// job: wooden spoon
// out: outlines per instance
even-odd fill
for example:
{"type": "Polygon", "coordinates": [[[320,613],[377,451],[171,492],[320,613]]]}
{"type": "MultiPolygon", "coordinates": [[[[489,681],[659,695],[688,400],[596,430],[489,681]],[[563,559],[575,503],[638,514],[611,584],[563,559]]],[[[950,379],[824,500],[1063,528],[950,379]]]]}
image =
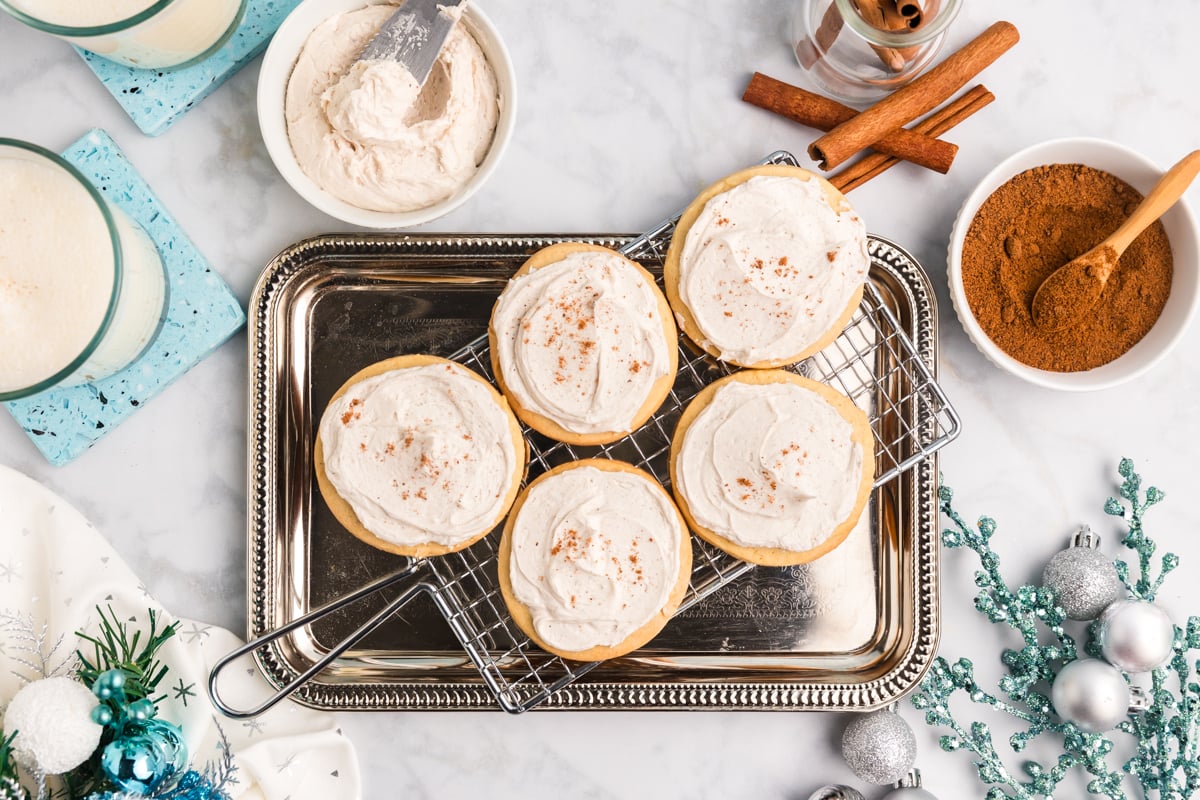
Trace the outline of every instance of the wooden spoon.
{"type": "Polygon", "coordinates": [[[1167,171],[1151,191],[1119,228],[1095,247],[1059,268],[1044,280],[1035,294],[1031,309],[1035,324],[1044,330],[1052,331],[1068,327],[1081,321],[1097,302],[1121,256],[1138,235],[1170,208],[1183,194],[1200,171],[1200,149],[1189,154],[1167,171]]]}

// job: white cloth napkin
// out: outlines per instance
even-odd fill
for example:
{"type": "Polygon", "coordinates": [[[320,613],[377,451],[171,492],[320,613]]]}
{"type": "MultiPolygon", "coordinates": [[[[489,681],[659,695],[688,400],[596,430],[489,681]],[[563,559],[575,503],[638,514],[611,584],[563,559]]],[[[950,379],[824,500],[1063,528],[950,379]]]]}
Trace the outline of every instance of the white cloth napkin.
{"type": "MultiPolygon", "coordinates": [[[[152,607],[165,625],[175,620],[156,601],[98,531],[73,507],[38,483],[15,471],[0,465],[0,713],[24,683],[62,670],[77,648],[89,651],[75,634],[78,629],[95,635],[98,619],[95,607],[110,608],[134,630],[145,630],[152,607]]],[[[220,730],[224,734],[236,759],[238,783],[226,789],[230,796],[249,800],[320,800],[361,797],[361,779],[354,747],[336,726],[333,715],[305,709],[288,700],[254,720],[238,721],[223,717],[210,704],[206,690],[208,671],[216,660],[242,643],[227,630],[181,618],[179,632],[162,647],[159,658],[170,670],[158,691],[169,698],[160,705],[159,716],[182,727],[194,769],[219,761],[220,730]]],[[[242,708],[250,698],[266,698],[272,691],[248,656],[222,673],[222,695],[242,708]]]]}

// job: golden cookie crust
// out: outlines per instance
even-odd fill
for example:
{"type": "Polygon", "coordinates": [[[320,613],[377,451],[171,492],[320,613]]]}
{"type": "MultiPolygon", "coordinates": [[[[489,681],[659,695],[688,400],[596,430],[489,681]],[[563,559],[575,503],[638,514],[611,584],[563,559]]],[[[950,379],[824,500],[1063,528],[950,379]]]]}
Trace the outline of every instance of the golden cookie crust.
{"type": "Polygon", "coordinates": [[[705,541],[741,560],[764,566],[792,566],[810,562],[830,552],[842,543],[857,523],[868,501],[873,487],[874,473],[874,437],[866,414],[844,395],[826,385],[783,370],[743,370],[716,381],[700,392],[684,410],[672,440],[670,455],[670,475],[677,504],[692,530],[705,541]],[[863,449],[863,468],[854,505],[848,517],[836,526],[829,536],[816,547],[803,551],[794,551],[777,548],[749,547],[734,542],[698,524],[691,512],[687,499],[678,488],[677,467],[687,430],[709,404],[720,387],[731,382],[759,385],[778,383],[791,383],[816,393],[836,410],[853,428],[852,439],[863,449]]]}
{"type": "Polygon", "coordinates": [[[494,400],[506,414],[515,452],[518,457],[510,487],[498,516],[487,527],[471,537],[454,545],[427,543],[415,545],[399,545],[379,538],[362,524],[348,502],[339,495],[326,474],[323,447],[318,427],[314,450],[314,472],[321,495],[336,518],[351,534],[369,545],[393,554],[415,557],[437,556],[462,550],[477,542],[490,532],[505,516],[517,496],[527,466],[528,449],[518,422],[505,400],[488,381],[466,367],[443,358],[427,355],[401,355],[368,366],[351,376],[331,398],[330,403],[344,395],[354,384],[383,373],[415,367],[438,364],[452,364],[463,369],[471,377],[487,387],[494,400]]]}
{"type": "Polygon", "coordinates": [[[801,352],[785,358],[748,363],[723,358],[719,349],[710,344],[700,344],[707,339],[700,330],[690,310],[679,295],[680,259],[687,234],[709,200],[757,176],[787,177],[818,181],[831,207],[838,212],[852,208],[845,196],[824,178],[810,171],[786,165],[761,165],[734,173],[709,186],[689,205],[680,218],[673,235],[664,264],[664,283],[669,304],[676,314],[687,337],[709,354],[737,366],[758,369],[776,368],[800,361],[820,351],[833,342],[849,322],[862,301],[863,287],[858,287],[853,293],[849,302],[830,329],[801,352]]]}
{"type": "MultiPolygon", "coordinates": [[[[583,243],[569,242],[549,246],[532,255],[511,278],[517,278],[541,268],[556,263],[572,253],[583,252],[595,252],[617,256],[634,267],[653,291],[658,306],[668,353],[668,371],[652,384],[650,392],[634,418],[631,430],[581,434],[569,431],[550,418],[524,407],[507,387],[498,357],[497,336],[494,325],[489,320],[488,333],[491,365],[498,384],[517,416],[531,428],[553,439],[571,444],[585,446],[604,444],[623,438],[644,425],[665,400],[674,383],[678,365],[678,334],[670,307],[651,274],[635,262],[608,248],[583,243]]],[[[493,308],[493,319],[500,299],[493,308]]]]}
{"type": "Polygon", "coordinates": [[[512,529],[530,490],[540,482],[568,470],[588,466],[611,472],[625,472],[637,475],[655,487],[671,501],[670,496],[652,475],[627,463],[606,459],[586,459],[559,465],[530,483],[517,499],[505,525],[500,545],[498,567],[501,591],[514,622],[533,642],[546,651],[566,659],[581,661],[600,661],[624,655],[645,645],[658,634],[677,610],[685,595],[690,582],[693,556],[691,538],[683,517],[672,500],[671,506],[675,511],[681,527],[680,548],[680,572],[666,604],[651,620],[615,646],[597,646],[581,651],[565,651],[548,645],[538,637],[529,608],[516,598],[512,587],[511,570],[512,529]]]}

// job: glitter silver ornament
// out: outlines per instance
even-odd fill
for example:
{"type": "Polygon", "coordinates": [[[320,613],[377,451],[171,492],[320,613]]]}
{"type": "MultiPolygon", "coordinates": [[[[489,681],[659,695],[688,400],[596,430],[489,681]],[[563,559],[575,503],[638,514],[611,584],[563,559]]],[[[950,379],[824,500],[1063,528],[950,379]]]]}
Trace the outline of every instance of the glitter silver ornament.
{"type": "Polygon", "coordinates": [[[1168,663],[1172,657],[1175,633],[1174,625],[1169,616],[1161,608],[1150,602],[1139,600],[1124,600],[1112,604],[1104,612],[1098,621],[1097,639],[1104,657],[1109,663],[1126,672],[1135,673],[1150,672],[1168,663]]]}
{"type": "Polygon", "coordinates": [[[847,786],[841,785],[830,785],[819,788],[807,800],[865,800],[865,797],[857,790],[847,786]]]}
{"type": "Polygon", "coordinates": [[[842,739],[842,754],[848,766],[861,780],[874,784],[887,784],[894,783],[907,774],[916,760],[916,738],[908,724],[897,714],[890,710],[881,710],[855,718],[846,729],[842,739]]]}
{"type": "Polygon", "coordinates": [[[894,790],[884,795],[880,800],[938,800],[933,794],[922,788],[921,775],[919,770],[913,768],[908,776],[899,781],[894,790]]]}
{"type": "Polygon", "coordinates": [[[1130,686],[1120,671],[1113,666],[1098,659],[1087,658],[1070,662],[1059,671],[1052,686],[1051,699],[1054,708],[1062,719],[1072,722],[1086,732],[1101,733],[1111,729],[1128,715],[1131,701],[1130,686]]]}
{"type": "Polygon", "coordinates": [[[1093,620],[1109,606],[1124,595],[1124,588],[1112,561],[1099,550],[1100,539],[1085,525],[1072,539],[1071,546],[1053,556],[1043,572],[1042,584],[1054,592],[1056,602],[1070,619],[1080,621],[1093,620]]]}

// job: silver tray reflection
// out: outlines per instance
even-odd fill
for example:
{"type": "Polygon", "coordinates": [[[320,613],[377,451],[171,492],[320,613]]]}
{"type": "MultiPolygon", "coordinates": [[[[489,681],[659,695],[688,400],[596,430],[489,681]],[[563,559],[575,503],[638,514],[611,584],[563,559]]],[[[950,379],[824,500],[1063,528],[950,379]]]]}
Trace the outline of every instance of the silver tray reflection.
{"type": "MultiPolygon", "coordinates": [[[[310,449],[321,410],[339,385],[362,366],[403,352],[458,354],[484,331],[492,304],[507,279],[533,251],[566,238],[620,247],[631,240],[620,236],[373,236],[314,237],[287,249],[268,266],[252,298],[250,411],[249,634],[253,639],[403,565],[405,560],[370,548],[342,529],[314,491],[310,449]]],[[[861,523],[843,546],[811,565],[782,569],[757,568],[683,610],[649,646],[627,657],[604,663],[550,695],[539,707],[605,709],[669,708],[868,709],[891,702],[916,684],[934,656],[938,633],[935,456],[927,456],[909,470],[877,487],[861,523]]],[[[293,695],[304,704],[327,709],[495,709],[497,699],[429,596],[421,595],[293,695]]],[[[931,371],[936,362],[936,315],[929,283],[911,256],[885,240],[871,239],[873,294],[931,371]]],[[[279,686],[291,680],[398,593],[380,593],[277,641],[257,654],[264,674],[279,686]]],[[[876,394],[865,401],[892,409],[881,435],[933,438],[944,421],[929,415],[910,375],[895,368],[885,343],[872,349],[876,394]]],[[[638,256],[653,271],[661,264],[656,252],[638,256]]],[[[812,370],[821,378],[820,357],[812,370]]]]}

